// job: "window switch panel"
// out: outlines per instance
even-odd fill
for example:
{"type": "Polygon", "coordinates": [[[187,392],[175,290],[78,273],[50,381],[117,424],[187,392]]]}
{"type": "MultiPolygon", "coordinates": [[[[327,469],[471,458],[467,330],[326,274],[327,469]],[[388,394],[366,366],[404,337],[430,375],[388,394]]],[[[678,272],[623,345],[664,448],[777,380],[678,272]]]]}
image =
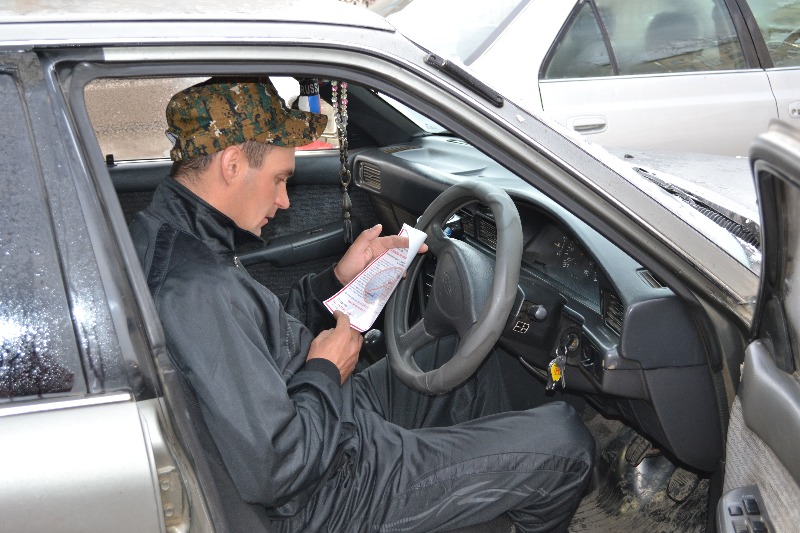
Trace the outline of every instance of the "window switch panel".
{"type": "Polygon", "coordinates": [[[774,531],[767,517],[767,508],[757,486],[753,485],[734,489],[724,494],[717,504],[717,532],[722,533],[770,533],[774,531]]]}

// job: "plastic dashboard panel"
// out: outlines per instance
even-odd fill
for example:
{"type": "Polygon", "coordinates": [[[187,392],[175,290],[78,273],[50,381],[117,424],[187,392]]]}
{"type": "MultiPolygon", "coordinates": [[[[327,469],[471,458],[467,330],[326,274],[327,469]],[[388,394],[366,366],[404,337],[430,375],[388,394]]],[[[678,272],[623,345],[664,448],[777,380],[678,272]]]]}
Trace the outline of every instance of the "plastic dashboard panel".
{"type": "MultiPolygon", "coordinates": [[[[673,452],[682,462],[704,471],[716,469],[722,448],[712,383],[703,344],[695,325],[679,298],[626,254],[579,219],[503,167],[458,138],[430,136],[407,143],[361,152],[353,161],[355,184],[372,196],[382,223],[391,228],[420,215],[433,199],[449,186],[464,180],[487,181],[506,190],[515,201],[521,217],[525,241],[518,302],[500,342],[505,349],[543,372],[559,344],[570,343],[575,348],[568,353],[567,388],[585,395],[602,410],[626,418],[632,425],[673,452]],[[538,319],[534,311],[543,306],[546,316],[538,319]],[[621,327],[613,325],[610,314],[619,319],[621,327]]],[[[478,229],[472,227],[460,237],[492,255],[491,239],[482,238],[478,229]]],[[[475,224],[491,220],[475,205],[462,208],[475,224]]]]}

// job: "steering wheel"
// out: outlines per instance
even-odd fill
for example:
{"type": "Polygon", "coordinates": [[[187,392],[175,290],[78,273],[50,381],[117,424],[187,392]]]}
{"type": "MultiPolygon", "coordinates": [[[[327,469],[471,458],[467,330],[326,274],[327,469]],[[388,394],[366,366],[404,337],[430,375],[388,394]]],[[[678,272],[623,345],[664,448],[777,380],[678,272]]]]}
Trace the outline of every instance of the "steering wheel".
{"type": "Polygon", "coordinates": [[[430,296],[422,318],[414,326],[408,327],[408,311],[423,258],[417,257],[410,267],[408,275],[401,281],[386,307],[386,342],[389,364],[400,380],[413,389],[429,394],[440,394],[455,388],[473,374],[502,334],[516,297],[522,254],[522,232],[518,210],[506,192],[489,184],[477,182],[464,182],[446,189],[426,210],[415,227],[427,233],[426,244],[438,260],[430,296]],[[446,237],[442,227],[445,219],[461,207],[476,200],[491,208],[497,228],[496,256],[494,260],[467,243],[446,237]],[[419,349],[441,337],[456,333],[460,339],[455,355],[441,367],[423,372],[412,357],[419,349]]]}

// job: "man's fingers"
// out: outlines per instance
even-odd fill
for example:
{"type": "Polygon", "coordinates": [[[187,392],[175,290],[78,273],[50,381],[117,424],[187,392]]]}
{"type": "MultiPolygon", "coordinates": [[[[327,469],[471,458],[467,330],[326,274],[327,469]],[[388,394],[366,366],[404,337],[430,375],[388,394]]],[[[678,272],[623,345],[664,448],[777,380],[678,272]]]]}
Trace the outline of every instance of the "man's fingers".
{"type": "MultiPolygon", "coordinates": [[[[387,249],[392,248],[409,248],[409,238],[397,235],[395,236],[391,236],[383,237],[381,242],[387,249]]],[[[429,250],[427,244],[423,243],[417,253],[425,253],[429,250]]]]}
{"type": "Polygon", "coordinates": [[[373,240],[379,236],[382,229],[382,225],[377,223],[376,225],[363,231],[359,236],[359,239],[365,239],[369,241],[373,240]]]}
{"type": "Polygon", "coordinates": [[[345,328],[350,328],[350,321],[349,316],[341,311],[338,310],[333,312],[333,317],[337,320],[336,329],[345,328]]]}
{"type": "Polygon", "coordinates": [[[408,248],[409,244],[409,241],[408,237],[401,236],[397,235],[381,237],[381,243],[386,249],[395,248],[408,248]]]}
{"type": "MultiPolygon", "coordinates": [[[[396,235],[392,235],[380,237],[380,233],[382,228],[381,224],[378,224],[373,227],[363,231],[359,237],[370,241],[377,240],[383,248],[387,249],[396,248],[409,248],[409,238],[406,236],[396,235]]],[[[425,253],[428,249],[427,245],[423,243],[418,253],[425,253]]]]}

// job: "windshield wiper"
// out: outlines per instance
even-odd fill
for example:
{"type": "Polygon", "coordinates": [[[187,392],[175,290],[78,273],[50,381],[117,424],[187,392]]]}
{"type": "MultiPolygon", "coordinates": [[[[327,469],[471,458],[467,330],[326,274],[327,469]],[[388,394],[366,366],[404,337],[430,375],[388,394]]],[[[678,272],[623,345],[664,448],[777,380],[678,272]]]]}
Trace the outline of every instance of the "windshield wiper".
{"type": "Polygon", "coordinates": [[[643,168],[634,166],[633,168],[643,177],[692,207],[730,233],[760,251],[760,225],[753,220],[687,190],[661,179],[654,174],[643,168]]]}

